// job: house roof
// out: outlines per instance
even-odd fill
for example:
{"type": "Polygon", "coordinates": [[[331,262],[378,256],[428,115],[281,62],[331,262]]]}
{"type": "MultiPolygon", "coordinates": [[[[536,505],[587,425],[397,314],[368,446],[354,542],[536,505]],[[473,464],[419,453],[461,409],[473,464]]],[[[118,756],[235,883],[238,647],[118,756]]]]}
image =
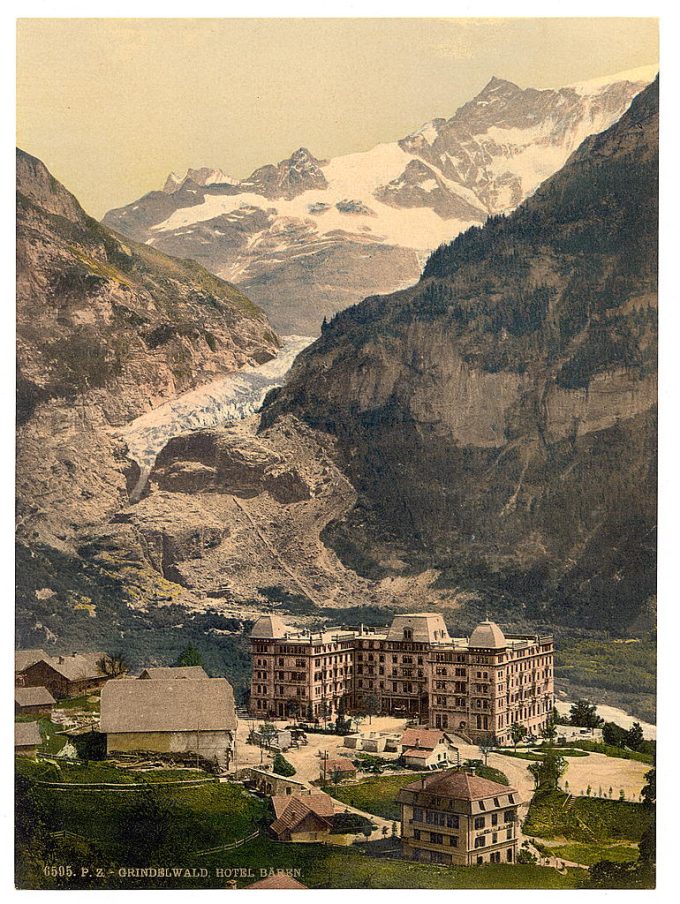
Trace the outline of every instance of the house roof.
{"type": "Polygon", "coordinates": [[[15,690],[15,703],[22,706],[53,705],[56,701],[47,688],[43,687],[17,687],[15,690]]]}
{"type": "Polygon", "coordinates": [[[44,659],[49,661],[49,656],[43,649],[27,649],[25,650],[17,650],[15,653],[15,672],[20,672],[36,662],[44,659]]]}
{"type": "Polygon", "coordinates": [[[335,811],[333,800],[329,795],[323,792],[313,792],[311,793],[299,793],[292,795],[276,795],[272,796],[272,803],[276,816],[279,817],[285,812],[291,802],[295,800],[302,800],[309,809],[321,816],[333,816],[335,811]]]}
{"type": "Polygon", "coordinates": [[[281,815],[275,819],[271,826],[272,830],[279,836],[287,832],[293,832],[310,815],[314,821],[330,826],[333,813],[331,804],[331,813],[319,812],[317,807],[307,802],[308,798],[317,795],[309,795],[305,796],[296,796],[288,798],[290,802],[281,815]]]}
{"type": "Polygon", "coordinates": [[[75,681],[105,676],[99,664],[103,658],[107,657],[106,653],[102,651],[79,653],[51,656],[44,656],[31,665],[35,665],[38,661],[44,661],[55,671],[70,681],[75,681]]]}
{"type": "Polygon", "coordinates": [[[462,800],[478,800],[512,793],[516,793],[516,789],[454,769],[425,777],[407,785],[402,789],[416,792],[425,791],[444,797],[462,800]]]}
{"type": "Polygon", "coordinates": [[[232,687],[224,677],[192,680],[163,679],[153,680],[109,681],[103,688],[101,695],[101,730],[105,733],[114,733],[236,730],[237,723],[232,687]]]}
{"type": "Polygon", "coordinates": [[[410,728],[405,730],[401,738],[402,747],[418,747],[430,750],[434,750],[437,745],[445,739],[443,733],[438,730],[433,730],[421,727],[410,728]]]}
{"type": "Polygon", "coordinates": [[[355,765],[348,759],[344,757],[341,757],[336,759],[330,759],[326,761],[326,770],[328,774],[335,770],[349,772],[357,772],[355,765]]]}
{"type": "Polygon", "coordinates": [[[42,742],[39,726],[37,721],[19,722],[15,723],[15,747],[28,747],[39,746],[42,742]]]}
{"type": "Polygon", "coordinates": [[[403,756],[411,758],[422,759],[424,760],[431,756],[433,752],[432,750],[425,748],[410,748],[403,751],[403,756]]]}
{"type": "Polygon", "coordinates": [[[276,795],[271,798],[276,817],[271,827],[276,834],[280,835],[287,831],[293,831],[310,813],[325,822],[329,823],[335,812],[333,801],[330,796],[322,792],[318,792],[310,794],[299,794],[287,796],[283,795],[276,795]]]}
{"type": "Polygon", "coordinates": [[[475,628],[470,636],[468,644],[469,648],[504,649],[507,645],[507,641],[503,633],[496,623],[487,620],[482,622],[475,628]]]}
{"type": "Polygon", "coordinates": [[[206,679],[209,677],[205,671],[201,666],[193,666],[183,667],[153,667],[145,668],[141,673],[139,678],[156,680],[161,679],[206,679]]]}
{"type": "Polygon", "coordinates": [[[274,876],[269,876],[246,886],[246,889],[306,889],[309,888],[292,877],[284,874],[278,874],[274,876]]]}

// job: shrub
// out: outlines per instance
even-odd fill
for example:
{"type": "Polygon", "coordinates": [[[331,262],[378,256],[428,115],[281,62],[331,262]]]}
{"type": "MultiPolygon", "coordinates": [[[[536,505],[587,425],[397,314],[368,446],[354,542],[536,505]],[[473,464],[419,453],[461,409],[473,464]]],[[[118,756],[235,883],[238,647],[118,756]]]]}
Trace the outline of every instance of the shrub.
{"type": "Polygon", "coordinates": [[[296,769],[290,762],[285,759],[282,754],[277,752],[274,757],[273,764],[273,771],[277,774],[286,777],[293,777],[296,773],[296,769]]]}

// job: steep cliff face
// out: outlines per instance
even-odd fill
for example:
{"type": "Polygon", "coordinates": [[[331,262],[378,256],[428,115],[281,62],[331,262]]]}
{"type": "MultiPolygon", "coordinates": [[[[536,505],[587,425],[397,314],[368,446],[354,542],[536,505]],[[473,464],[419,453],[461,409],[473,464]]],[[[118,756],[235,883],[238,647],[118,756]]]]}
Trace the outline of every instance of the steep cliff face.
{"type": "Polygon", "coordinates": [[[558,89],[524,88],[496,77],[449,118],[434,119],[401,140],[378,145],[370,150],[322,161],[301,147],[288,158],[259,168],[242,182],[206,168],[189,172],[183,180],[171,173],[163,191],[152,191],[130,205],[107,212],[104,222],[122,233],[171,254],[197,260],[218,275],[237,283],[267,312],[279,332],[318,335],[323,319],[373,293],[392,292],[419,279],[422,261],[438,245],[491,215],[511,211],[559,168],[587,135],[600,131],[618,119],[654,74],[648,68],[558,89]]]}
{"type": "Polygon", "coordinates": [[[611,627],[634,623],[655,587],[656,311],[658,86],[656,82],[637,97],[621,120],[602,134],[586,139],[564,167],[509,217],[495,217],[433,253],[417,286],[386,298],[372,298],[336,316],[319,340],[301,355],[286,387],[272,393],[263,415],[265,427],[287,412],[337,436],[343,466],[359,495],[358,504],[326,534],[345,560],[375,574],[386,571],[385,542],[414,569],[432,566],[442,570],[441,583],[482,588],[489,600],[513,600],[528,613],[611,627]]]}
{"type": "Polygon", "coordinates": [[[246,365],[270,360],[280,345],[265,316],[239,291],[192,262],[176,260],[122,238],[89,217],[76,200],[36,158],[17,150],[17,296],[18,426],[17,479],[20,537],[68,548],[77,532],[108,517],[127,496],[128,482],[134,477],[122,443],[115,439],[113,429],[181,392],[246,365]]]}

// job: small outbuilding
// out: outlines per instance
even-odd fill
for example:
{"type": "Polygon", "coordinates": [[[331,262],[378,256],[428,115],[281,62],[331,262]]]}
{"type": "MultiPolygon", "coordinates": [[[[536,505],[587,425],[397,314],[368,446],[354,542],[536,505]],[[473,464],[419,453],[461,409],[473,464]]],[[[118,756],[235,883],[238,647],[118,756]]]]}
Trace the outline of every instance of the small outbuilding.
{"type": "Polygon", "coordinates": [[[303,843],[324,840],[331,834],[335,811],[332,797],[322,792],[299,794],[289,796],[273,796],[272,803],[276,818],[270,827],[279,841],[303,843]]]}
{"type": "Polygon", "coordinates": [[[15,753],[22,756],[35,757],[38,749],[42,742],[42,739],[38,722],[33,721],[29,722],[19,722],[15,723],[15,753]]]}
{"type": "Polygon", "coordinates": [[[232,687],[225,678],[185,680],[163,679],[124,681],[110,681],[101,691],[101,731],[107,735],[107,753],[126,752],[148,752],[172,755],[193,754],[201,759],[216,763],[224,771],[234,768],[234,758],[237,722],[232,687]]]}
{"type": "Polygon", "coordinates": [[[73,653],[69,655],[45,656],[22,670],[22,685],[29,687],[46,687],[55,699],[75,697],[101,687],[112,677],[103,670],[102,663],[108,658],[105,652],[100,651],[88,653],[73,653]]]}
{"type": "Polygon", "coordinates": [[[43,687],[15,687],[15,714],[49,714],[56,701],[47,688],[43,687]]]}
{"type": "Polygon", "coordinates": [[[323,761],[321,766],[322,772],[322,777],[328,782],[336,783],[356,778],[357,773],[357,769],[351,760],[345,757],[340,757],[323,761]]]}
{"type": "Polygon", "coordinates": [[[448,764],[456,752],[456,748],[446,733],[438,729],[430,729],[423,727],[405,729],[401,739],[403,763],[407,766],[418,768],[430,768],[448,764]]]}

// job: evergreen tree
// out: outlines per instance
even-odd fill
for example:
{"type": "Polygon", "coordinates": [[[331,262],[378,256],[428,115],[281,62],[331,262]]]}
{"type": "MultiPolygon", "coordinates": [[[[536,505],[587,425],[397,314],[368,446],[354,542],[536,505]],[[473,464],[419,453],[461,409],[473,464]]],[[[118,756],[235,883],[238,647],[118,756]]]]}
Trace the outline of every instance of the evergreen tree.
{"type": "Polygon", "coordinates": [[[634,722],[631,728],[626,735],[626,746],[633,750],[639,750],[644,740],[644,736],[642,728],[639,722],[634,722]]]}
{"type": "Polygon", "coordinates": [[[189,667],[198,666],[202,667],[203,663],[201,655],[198,649],[192,644],[184,649],[177,659],[176,665],[180,667],[189,667]]]}
{"type": "Polygon", "coordinates": [[[580,700],[571,705],[570,712],[570,724],[581,727],[594,728],[600,727],[604,722],[597,714],[597,709],[595,705],[590,703],[586,700],[580,700]]]}

